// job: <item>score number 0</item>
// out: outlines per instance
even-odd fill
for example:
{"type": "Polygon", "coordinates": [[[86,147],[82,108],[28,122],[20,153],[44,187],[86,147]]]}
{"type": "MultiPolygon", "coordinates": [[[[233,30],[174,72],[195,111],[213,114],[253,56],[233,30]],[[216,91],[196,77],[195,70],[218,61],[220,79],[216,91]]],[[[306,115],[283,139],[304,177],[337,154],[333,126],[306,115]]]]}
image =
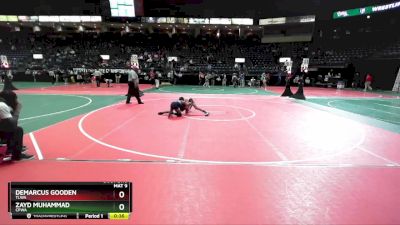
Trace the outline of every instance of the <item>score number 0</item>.
{"type": "MultiPolygon", "coordinates": [[[[124,191],[120,191],[118,195],[119,197],[119,198],[123,199],[125,196],[125,192],[124,191]]],[[[120,204],[119,205],[119,210],[123,211],[125,208],[124,204],[122,203],[120,204]]]]}

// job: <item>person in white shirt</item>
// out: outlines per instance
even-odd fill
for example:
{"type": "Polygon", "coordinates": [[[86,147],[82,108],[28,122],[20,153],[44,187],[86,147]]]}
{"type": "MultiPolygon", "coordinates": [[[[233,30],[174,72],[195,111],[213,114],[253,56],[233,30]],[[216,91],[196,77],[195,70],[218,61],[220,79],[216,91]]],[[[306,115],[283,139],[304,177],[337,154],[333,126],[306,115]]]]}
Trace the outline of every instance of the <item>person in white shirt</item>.
{"type": "Polygon", "coordinates": [[[52,84],[54,85],[56,81],[56,76],[54,71],[52,70],[49,71],[49,76],[50,76],[52,80],[52,84]]]}
{"type": "Polygon", "coordinates": [[[154,77],[155,81],[155,85],[157,89],[159,88],[160,84],[161,73],[158,71],[155,73],[155,79],[154,77]]]}
{"type": "Polygon", "coordinates": [[[32,73],[32,74],[34,81],[35,83],[36,81],[36,77],[38,73],[35,69],[32,73]]]}
{"type": "Polygon", "coordinates": [[[55,82],[58,83],[59,82],[59,78],[61,71],[60,73],[60,69],[58,69],[54,71],[55,75],[55,82]]]}
{"type": "Polygon", "coordinates": [[[84,82],[84,81],[83,77],[81,73],[78,73],[77,76],[77,80],[78,84],[83,84],[84,82]]]}
{"type": "Polygon", "coordinates": [[[232,82],[233,87],[236,88],[238,85],[238,78],[236,73],[233,73],[231,80],[232,82]]]}
{"type": "Polygon", "coordinates": [[[204,81],[203,87],[211,88],[210,87],[210,80],[212,77],[213,76],[209,73],[207,73],[207,75],[205,77],[205,83],[204,81]]]}
{"type": "Polygon", "coordinates": [[[12,116],[11,111],[12,111],[11,107],[9,107],[6,103],[1,100],[3,99],[0,99],[0,121],[4,120],[2,119],[7,119],[12,118],[12,116]]]}
{"type": "Polygon", "coordinates": [[[262,86],[265,90],[267,86],[267,77],[266,79],[267,75],[267,72],[265,72],[261,74],[260,82],[261,81],[262,82],[260,86],[262,86]]]}
{"type": "Polygon", "coordinates": [[[104,79],[104,81],[107,85],[107,87],[114,87],[112,86],[113,80],[111,79],[104,79]]]}
{"type": "Polygon", "coordinates": [[[250,85],[251,87],[255,87],[256,85],[256,80],[253,76],[250,80],[250,85]]]}
{"type": "Polygon", "coordinates": [[[306,85],[309,85],[311,82],[310,78],[308,77],[306,77],[305,82],[306,85]]]}
{"type": "Polygon", "coordinates": [[[227,78],[226,74],[223,74],[222,85],[222,86],[226,86],[227,84],[227,78]]]}
{"type": "Polygon", "coordinates": [[[23,149],[23,136],[24,132],[22,128],[18,124],[18,120],[21,108],[22,108],[21,104],[17,101],[17,95],[12,91],[4,91],[0,93],[0,134],[2,138],[6,140],[7,144],[7,152],[12,154],[12,159],[14,160],[31,159],[35,156],[22,153],[23,149]]]}
{"type": "Polygon", "coordinates": [[[120,83],[121,75],[120,73],[116,73],[115,75],[116,83],[119,84],[120,83]]]}
{"type": "Polygon", "coordinates": [[[103,75],[99,70],[95,70],[95,71],[92,75],[95,77],[96,81],[97,88],[98,87],[100,87],[101,77],[103,75]]]}

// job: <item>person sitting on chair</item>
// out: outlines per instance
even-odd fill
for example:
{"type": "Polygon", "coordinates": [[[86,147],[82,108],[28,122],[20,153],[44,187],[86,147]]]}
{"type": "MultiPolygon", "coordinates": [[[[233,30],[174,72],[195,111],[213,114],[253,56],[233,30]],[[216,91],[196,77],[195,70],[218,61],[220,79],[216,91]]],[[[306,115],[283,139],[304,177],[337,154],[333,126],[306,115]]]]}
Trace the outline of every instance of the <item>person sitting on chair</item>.
{"type": "Polygon", "coordinates": [[[22,128],[18,124],[18,120],[20,111],[22,106],[18,101],[15,92],[11,91],[4,91],[0,93],[0,131],[2,138],[6,140],[7,146],[7,153],[12,153],[12,159],[15,160],[31,159],[35,156],[22,153],[23,149],[23,136],[24,132],[22,128]]]}

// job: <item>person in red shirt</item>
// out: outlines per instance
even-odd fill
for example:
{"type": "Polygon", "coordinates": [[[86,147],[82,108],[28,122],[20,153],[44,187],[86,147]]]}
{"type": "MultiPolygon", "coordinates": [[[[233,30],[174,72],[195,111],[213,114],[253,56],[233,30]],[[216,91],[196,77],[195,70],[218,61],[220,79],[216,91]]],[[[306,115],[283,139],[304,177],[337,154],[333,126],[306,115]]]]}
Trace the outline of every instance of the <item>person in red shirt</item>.
{"type": "Polygon", "coordinates": [[[365,86],[364,91],[367,91],[367,89],[370,90],[372,90],[371,84],[373,80],[373,78],[371,74],[369,73],[368,73],[365,80],[365,86]]]}

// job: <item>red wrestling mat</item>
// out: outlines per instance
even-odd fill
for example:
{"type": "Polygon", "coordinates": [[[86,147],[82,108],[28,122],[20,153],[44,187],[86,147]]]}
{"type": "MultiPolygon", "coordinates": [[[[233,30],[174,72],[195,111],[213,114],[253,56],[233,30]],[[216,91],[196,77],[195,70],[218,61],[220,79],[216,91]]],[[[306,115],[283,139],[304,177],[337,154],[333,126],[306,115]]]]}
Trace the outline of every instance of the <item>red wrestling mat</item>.
{"type": "MultiPolygon", "coordinates": [[[[397,170],[400,159],[400,135],[326,112],[313,109],[286,98],[258,96],[196,96],[197,104],[212,114],[206,118],[201,112],[193,111],[186,117],[169,119],[165,116],[159,116],[156,112],[167,110],[171,101],[177,99],[180,95],[145,94],[143,106],[135,103],[130,105],[120,104],[109,106],[38,131],[33,134],[44,159],[1,166],[0,174],[2,199],[6,199],[6,181],[132,181],[134,185],[133,198],[134,209],[131,220],[117,223],[125,224],[399,224],[400,219],[398,215],[400,175],[397,170]]],[[[104,221],[77,221],[62,221],[63,224],[106,224],[104,221]]],[[[10,224],[21,221],[12,221],[4,213],[0,218],[3,224],[10,224]]],[[[26,136],[26,142],[32,154],[35,150],[30,137],[26,136]]],[[[51,224],[55,221],[29,221],[33,224],[51,224]]],[[[6,201],[0,201],[1,208],[6,208],[6,201]]]]}

